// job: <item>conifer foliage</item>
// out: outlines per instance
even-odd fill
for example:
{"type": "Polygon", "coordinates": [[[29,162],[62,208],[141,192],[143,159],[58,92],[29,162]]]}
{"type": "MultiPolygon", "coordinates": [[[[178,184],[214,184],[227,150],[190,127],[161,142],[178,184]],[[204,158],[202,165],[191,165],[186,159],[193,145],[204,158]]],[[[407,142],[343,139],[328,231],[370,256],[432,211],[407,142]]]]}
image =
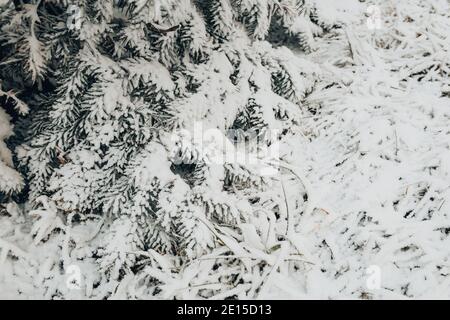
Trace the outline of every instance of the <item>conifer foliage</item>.
{"type": "MultiPolygon", "coordinates": [[[[22,189],[23,185],[23,180],[19,173],[14,169],[13,161],[13,157],[11,151],[7,146],[6,141],[12,134],[12,130],[13,128],[10,122],[11,118],[9,114],[2,108],[0,108],[0,199],[5,198],[13,193],[16,193],[22,189]]],[[[7,97],[10,97],[10,94],[0,91],[0,93],[7,97]]]]}
{"type": "Polygon", "coordinates": [[[23,188],[24,182],[22,177],[14,168],[13,159],[13,155],[7,144],[8,140],[13,134],[13,126],[11,123],[11,115],[6,111],[9,109],[13,109],[14,115],[25,115],[28,111],[28,107],[24,102],[20,100],[12,90],[4,91],[2,88],[2,84],[0,81],[0,200],[6,201],[11,195],[16,194],[23,188]]]}
{"type": "MultiPolygon", "coordinates": [[[[31,231],[37,246],[56,241],[63,252],[60,263],[64,268],[94,260],[96,267],[94,280],[83,279],[83,285],[92,291],[95,283],[109,284],[90,294],[99,297],[111,297],[122,284],[133,286],[128,296],[141,294],[177,297],[176,286],[192,283],[201,278],[222,285],[199,287],[192,294],[209,298],[240,285],[243,295],[257,297],[265,280],[251,284],[244,274],[251,272],[267,274],[273,266],[271,253],[276,252],[286,259],[294,248],[286,240],[298,215],[312,205],[308,199],[308,183],[287,164],[279,163],[283,155],[258,158],[272,174],[262,171],[260,164],[238,163],[226,157],[223,162],[211,161],[211,155],[195,138],[195,127],[202,126],[201,134],[208,130],[215,130],[226,136],[234,154],[250,150],[264,153],[280,143],[283,154],[283,139],[297,134],[298,119],[309,112],[304,100],[314,89],[321,74],[312,64],[294,54],[283,45],[292,46],[307,53],[314,49],[314,38],[340,25],[313,0],[109,0],[101,1],[40,0],[19,2],[7,1],[0,9],[1,77],[6,86],[21,90],[33,112],[20,124],[25,128],[24,141],[17,149],[21,168],[27,177],[30,203],[34,206],[35,226],[31,231]],[[287,202],[281,176],[298,191],[298,197],[287,202]],[[260,260],[245,258],[250,254],[259,255],[260,260]]],[[[2,148],[0,166],[11,165],[10,157],[2,148]]],[[[20,178],[14,176],[15,185],[0,186],[7,191],[20,188],[20,178]]],[[[223,155],[230,152],[215,144],[213,151],[223,155]]],[[[0,131],[0,149],[7,134],[0,131]]],[[[62,288],[47,294],[63,295],[62,288]]],[[[9,118],[0,110],[0,122],[9,118]]],[[[14,100],[20,110],[21,101],[14,100]]]]}

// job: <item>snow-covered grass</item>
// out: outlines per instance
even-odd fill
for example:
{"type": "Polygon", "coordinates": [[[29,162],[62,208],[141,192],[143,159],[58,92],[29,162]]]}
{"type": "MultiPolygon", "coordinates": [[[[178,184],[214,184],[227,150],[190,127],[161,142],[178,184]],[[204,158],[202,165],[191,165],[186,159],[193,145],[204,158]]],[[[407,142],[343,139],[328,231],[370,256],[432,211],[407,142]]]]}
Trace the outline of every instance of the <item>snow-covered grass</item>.
{"type": "Polygon", "coordinates": [[[446,0],[379,1],[375,0],[356,5],[354,0],[339,1],[346,26],[317,40],[316,51],[308,55],[298,54],[320,66],[326,79],[335,79],[335,84],[316,91],[307,98],[308,106],[318,112],[302,119],[298,131],[285,141],[283,159],[298,171],[297,177],[287,171],[280,180],[284,182],[286,206],[296,227],[283,239],[276,239],[270,252],[259,249],[259,239],[250,226],[241,226],[243,241],[237,244],[225,229],[218,236],[242,262],[210,273],[217,259],[230,259],[221,248],[181,268],[170,258],[151,252],[145,254],[160,267],[160,271],[150,270],[137,278],[126,276],[119,285],[98,286],[99,276],[92,259],[75,260],[86,284],[79,290],[73,290],[68,282],[75,273],[65,273],[68,247],[72,249],[72,257],[85,256],[86,252],[96,247],[95,237],[102,222],[99,218],[90,220],[64,234],[56,234],[60,217],[48,205],[45,211],[33,213],[42,224],[33,224],[12,205],[0,212],[0,298],[52,298],[55,293],[65,298],[101,298],[108,290],[113,291],[111,298],[151,298],[153,293],[158,298],[199,298],[199,291],[221,289],[219,277],[236,272],[244,273],[243,282],[212,297],[218,299],[234,296],[239,298],[294,299],[359,299],[450,298],[450,138],[449,53],[450,7],[446,0]],[[293,181],[300,178],[307,190],[309,209],[300,214],[296,209],[299,189],[293,181]],[[376,5],[382,15],[381,29],[368,29],[366,7],[376,5]],[[144,289],[148,276],[162,280],[157,292],[144,289]],[[265,261],[269,267],[260,272],[258,260],[265,261]],[[44,247],[38,242],[53,232],[44,247]]]}
{"type": "Polygon", "coordinates": [[[450,143],[449,127],[450,101],[446,92],[449,65],[448,32],[450,26],[449,5],[444,1],[371,1],[379,6],[383,17],[382,29],[370,31],[362,25],[350,25],[340,37],[323,45],[314,58],[331,65],[341,64],[342,50],[350,50],[342,44],[347,40],[354,59],[335,72],[342,81],[342,85],[318,93],[310,98],[310,102],[321,103],[322,107],[316,116],[305,120],[304,141],[294,153],[297,164],[305,170],[319,198],[317,202],[325,210],[316,210],[312,217],[301,217],[298,227],[302,242],[315,261],[309,272],[297,273],[308,297],[329,298],[449,298],[450,291],[449,268],[450,249],[449,228],[450,170],[450,143]],[[367,285],[373,270],[379,270],[381,278],[380,287],[372,290],[367,285]],[[418,70],[416,65],[434,65],[420,76],[410,77],[418,70]],[[390,38],[397,39],[395,44],[381,46],[379,42],[389,42],[390,38]]]}

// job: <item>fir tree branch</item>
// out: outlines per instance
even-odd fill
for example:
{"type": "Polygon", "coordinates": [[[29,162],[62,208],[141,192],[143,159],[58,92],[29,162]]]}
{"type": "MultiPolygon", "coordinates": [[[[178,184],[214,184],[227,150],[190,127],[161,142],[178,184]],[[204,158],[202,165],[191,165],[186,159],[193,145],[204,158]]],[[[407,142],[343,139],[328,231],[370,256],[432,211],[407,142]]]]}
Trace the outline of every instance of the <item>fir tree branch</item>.
{"type": "Polygon", "coordinates": [[[163,28],[165,27],[160,26],[154,22],[151,22],[150,24],[154,30],[156,30],[158,33],[165,34],[178,30],[179,26],[180,25],[173,26],[169,28],[165,29],[163,28]]]}

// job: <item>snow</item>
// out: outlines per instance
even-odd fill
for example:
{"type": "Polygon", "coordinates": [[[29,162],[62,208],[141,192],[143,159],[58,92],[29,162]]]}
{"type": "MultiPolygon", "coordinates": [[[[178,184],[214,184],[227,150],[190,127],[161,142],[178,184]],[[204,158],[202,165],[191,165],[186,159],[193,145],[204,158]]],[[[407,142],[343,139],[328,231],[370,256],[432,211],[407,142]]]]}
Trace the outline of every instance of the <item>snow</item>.
{"type": "MultiPolygon", "coordinates": [[[[327,214],[315,212],[319,225],[308,233],[309,243],[314,242],[308,250],[315,255],[330,250],[334,257],[323,256],[322,284],[317,284],[315,276],[308,282],[319,290],[317,297],[322,298],[359,297],[365,292],[372,298],[395,298],[401,294],[409,298],[448,298],[449,284],[445,271],[450,255],[448,248],[449,240],[443,231],[450,224],[447,213],[443,206],[448,196],[447,166],[442,163],[448,153],[448,139],[445,128],[450,104],[448,98],[442,97],[435,85],[411,80],[405,84],[397,72],[391,71],[390,59],[386,60],[384,50],[370,48],[370,55],[359,54],[378,62],[372,67],[365,64],[351,67],[353,83],[346,87],[321,94],[325,99],[320,115],[305,123],[315,133],[315,137],[305,150],[299,146],[297,164],[309,171],[309,178],[313,186],[321,192],[317,203],[332,210],[327,214]],[[372,265],[379,266],[381,273],[381,287],[375,290],[368,290],[363,280],[368,278],[364,273],[372,265]],[[324,240],[327,244],[327,250],[320,245],[324,240]]],[[[298,225],[301,234],[305,234],[310,222],[308,217],[302,217],[298,225]]],[[[367,36],[364,30],[358,30],[357,38],[367,36]]],[[[410,10],[416,9],[412,3],[410,10]]]]}
{"type": "MultiPolygon", "coordinates": [[[[10,122],[10,116],[0,107],[0,192],[10,193],[11,191],[15,191],[20,190],[23,184],[23,180],[19,173],[14,170],[13,165],[12,153],[5,143],[8,138],[13,134],[13,128],[10,122]]],[[[0,91],[0,97],[1,95],[1,89],[0,91]]]]}
{"type": "MultiPolygon", "coordinates": [[[[241,77],[233,87],[228,81],[234,70],[226,49],[212,52],[210,61],[198,67],[187,64],[206,87],[170,106],[177,118],[178,135],[163,134],[133,157],[133,170],[124,171],[123,188],[102,208],[118,218],[113,221],[96,215],[77,215],[99,200],[94,192],[107,178],[98,165],[104,160],[108,169],[118,165],[121,157],[119,147],[105,159],[94,149],[81,145],[66,153],[69,163],[54,171],[49,183],[51,198],[41,197],[34,208],[27,204],[19,206],[11,202],[0,209],[0,298],[29,298],[194,299],[235,297],[241,299],[450,299],[450,158],[449,41],[450,19],[448,2],[441,0],[387,2],[379,0],[361,2],[352,0],[332,1],[308,0],[309,4],[317,3],[318,14],[329,17],[325,23],[345,22],[342,28],[315,38],[314,51],[308,54],[283,47],[274,48],[266,41],[256,41],[247,48],[247,39],[236,38],[231,46],[242,47],[241,77]],[[290,129],[271,146],[279,148],[280,159],[266,158],[253,166],[234,162],[227,158],[225,163],[208,163],[205,186],[191,187],[166,164],[180,149],[184,156],[207,162],[209,154],[204,154],[190,132],[200,120],[206,126],[202,129],[225,133],[251,96],[261,106],[264,124],[273,129],[290,129]],[[178,227],[189,259],[183,266],[175,256],[144,247],[139,238],[140,205],[150,200],[153,183],[159,184],[158,207],[146,214],[154,218],[145,231],[160,232],[164,241],[170,242],[169,233],[178,227]],[[270,88],[271,71],[280,66],[296,76],[293,96],[283,97],[265,89],[253,94],[249,79],[258,87],[270,88]],[[374,5],[381,11],[381,29],[370,30],[367,24],[367,7],[374,5]],[[278,109],[296,124],[279,123],[272,112],[278,109]],[[232,194],[225,192],[221,184],[228,179],[238,179],[232,194]],[[67,280],[79,272],[79,290],[71,290],[67,280]],[[133,203],[123,203],[128,188],[134,188],[133,203]],[[261,179],[261,163],[275,170],[261,179]],[[135,276],[131,270],[139,262],[143,267],[135,276]],[[125,210],[132,212],[131,218],[119,214],[125,210]],[[171,223],[176,216],[182,225],[175,226],[171,223]],[[247,200],[260,199],[256,206],[247,200]],[[248,183],[255,188],[238,188],[248,183]],[[198,246],[187,241],[196,238],[198,246]],[[187,207],[186,198],[195,204],[187,207]],[[70,212],[62,217],[60,210],[70,212]]],[[[109,144],[119,133],[120,125],[117,120],[124,110],[134,112],[141,102],[128,99],[123,83],[115,78],[92,107],[92,119],[100,126],[88,134],[93,147],[109,144]]],[[[175,90],[177,84],[166,67],[170,61],[163,62],[133,61],[123,66],[134,88],[141,82],[156,85],[157,90],[175,90]]],[[[12,166],[11,152],[4,142],[12,133],[9,116],[0,107],[0,191],[21,179],[12,166]]],[[[290,27],[291,32],[300,32],[308,22],[298,19],[290,27]]],[[[192,45],[192,50],[200,50],[204,39],[200,36],[192,45]]],[[[89,37],[100,32],[100,26],[94,26],[89,37]]],[[[243,151],[230,143],[233,154],[243,151]]]]}

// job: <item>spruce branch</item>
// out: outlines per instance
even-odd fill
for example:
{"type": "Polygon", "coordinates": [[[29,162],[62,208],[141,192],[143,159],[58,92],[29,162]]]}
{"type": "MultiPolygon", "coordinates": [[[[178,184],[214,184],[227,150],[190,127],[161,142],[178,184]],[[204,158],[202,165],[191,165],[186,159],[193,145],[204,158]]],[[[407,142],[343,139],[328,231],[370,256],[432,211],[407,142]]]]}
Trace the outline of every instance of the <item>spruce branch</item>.
{"type": "Polygon", "coordinates": [[[10,99],[14,101],[15,105],[15,107],[21,115],[24,115],[28,113],[29,111],[28,105],[27,104],[17,97],[17,93],[14,93],[13,90],[10,90],[6,92],[1,89],[1,81],[0,84],[0,96],[4,96],[7,98],[5,99],[10,99]]]}
{"type": "Polygon", "coordinates": [[[166,34],[177,31],[180,26],[178,25],[167,28],[165,28],[162,26],[161,26],[154,22],[151,22],[150,24],[153,30],[154,29],[156,31],[161,34],[166,34]]]}

